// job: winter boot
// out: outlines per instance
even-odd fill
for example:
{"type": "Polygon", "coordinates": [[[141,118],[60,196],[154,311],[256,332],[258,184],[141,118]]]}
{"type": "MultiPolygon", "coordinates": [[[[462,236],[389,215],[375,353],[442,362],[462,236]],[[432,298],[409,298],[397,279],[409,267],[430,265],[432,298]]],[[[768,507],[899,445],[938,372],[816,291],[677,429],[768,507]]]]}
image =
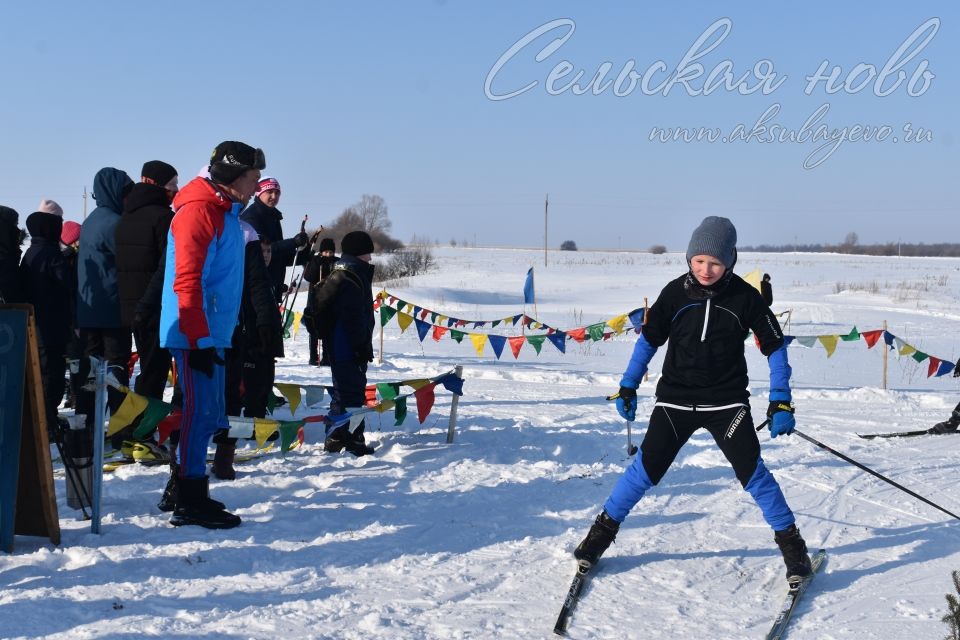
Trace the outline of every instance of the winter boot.
{"type": "Polygon", "coordinates": [[[209,498],[209,478],[205,476],[200,478],[180,478],[179,483],[177,503],[170,521],[173,526],[197,525],[210,529],[226,529],[238,526],[241,522],[240,517],[216,506],[217,502],[209,498]]]}
{"type": "Polygon", "coordinates": [[[786,529],[779,531],[775,531],[775,540],[783,556],[786,567],[787,580],[791,589],[797,588],[804,577],[809,576],[813,570],[805,542],[795,524],[786,529]]]}
{"type": "Polygon", "coordinates": [[[162,495],[161,499],[158,504],[158,508],[164,512],[169,512],[175,510],[178,493],[178,482],[179,466],[176,462],[171,462],[170,467],[170,474],[162,495]]]}
{"type": "Polygon", "coordinates": [[[949,419],[943,422],[935,424],[931,431],[936,434],[942,434],[956,431],[960,425],[960,412],[955,408],[949,419]]]}
{"type": "Polygon", "coordinates": [[[236,439],[232,438],[227,438],[223,441],[218,443],[216,449],[212,466],[212,471],[213,475],[222,480],[236,480],[236,473],[233,464],[235,456],[236,439]]]}
{"type": "MultiPolygon", "coordinates": [[[[137,462],[148,465],[154,465],[167,463],[171,461],[171,456],[165,447],[156,443],[151,440],[133,442],[130,451],[131,457],[137,462]]],[[[125,448],[130,441],[124,441],[125,448]]]]}
{"type": "Polygon", "coordinates": [[[608,516],[604,510],[597,517],[586,537],[574,551],[574,555],[577,560],[590,566],[594,565],[614,540],[618,532],[620,524],[608,516]]]}
{"type": "Polygon", "coordinates": [[[328,432],[325,439],[324,446],[324,451],[328,453],[338,453],[343,450],[349,439],[350,435],[346,427],[339,427],[328,432]]]}
{"type": "Polygon", "coordinates": [[[361,422],[354,432],[346,434],[347,440],[344,447],[348,452],[357,457],[361,457],[365,455],[372,455],[374,452],[374,448],[366,444],[364,435],[365,423],[361,422]]]}

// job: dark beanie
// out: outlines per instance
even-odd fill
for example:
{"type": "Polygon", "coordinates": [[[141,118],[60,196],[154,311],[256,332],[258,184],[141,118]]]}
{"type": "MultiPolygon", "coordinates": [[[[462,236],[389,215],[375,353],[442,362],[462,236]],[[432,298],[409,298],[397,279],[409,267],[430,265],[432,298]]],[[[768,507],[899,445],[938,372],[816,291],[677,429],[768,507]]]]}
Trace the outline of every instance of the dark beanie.
{"type": "Polygon", "coordinates": [[[320,239],[319,247],[318,251],[322,252],[327,250],[335,252],[337,248],[333,239],[328,237],[320,239]]]}
{"type": "Polygon", "coordinates": [[[344,236],[341,242],[341,247],[342,253],[354,256],[359,256],[374,253],[374,245],[370,235],[363,231],[352,231],[344,236]]]}
{"type": "Polygon", "coordinates": [[[215,182],[222,184],[229,185],[250,169],[262,170],[266,167],[264,153],[258,148],[254,148],[244,143],[235,141],[225,141],[218,144],[211,156],[209,168],[210,177],[215,182]]]}
{"type": "Polygon", "coordinates": [[[144,163],[141,172],[141,176],[150,179],[157,185],[162,187],[168,184],[172,179],[178,175],[177,170],[169,164],[158,160],[154,160],[144,163]]]}
{"type": "Polygon", "coordinates": [[[713,216],[707,216],[694,231],[691,237],[686,254],[688,264],[697,255],[709,255],[719,260],[727,269],[731,269],[736,261],[736,249],[737,235],[735,227],[728,218],[713,216]]]}
{"type": "Polygon", "coordinates": [[[19,214],[16,210],[10,207],[0,205],[0,221],[4,221],[8,222],[11,226],[16,226],[18,223],[19,214]]]}

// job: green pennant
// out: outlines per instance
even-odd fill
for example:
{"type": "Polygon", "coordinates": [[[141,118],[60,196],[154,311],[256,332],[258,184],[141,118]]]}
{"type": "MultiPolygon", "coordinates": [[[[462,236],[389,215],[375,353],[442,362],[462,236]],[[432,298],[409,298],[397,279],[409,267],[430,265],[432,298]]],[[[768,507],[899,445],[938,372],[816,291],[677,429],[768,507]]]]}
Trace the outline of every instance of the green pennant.
{"type": "Polygon", "coordinates": [[[267,413],[272,415],[277,404],[277,398],[273,391],[272,386],[267,395],[267,413]]]}
{"type": "Polygon", "coordinates": [[[401,426],[406,419],[407,413],[406,397],[395,398],[395,426],[401,426]]]}
{"type": "Polygon", "coordinates": [[[841,340],[846,341],[857,341],[861,339],[861,335],[855,325],[850,333],[845,335],[840,336],[841,340]]]}
{"type": "Polygon", "coordinates": [[[458,344],[462,342],[465,334],[461,331],[452,329],[450,331],[450,338],[456,341],[458,344]]]}
{"type": "Polygon", "coordinates": [[[381,319],[380,320],[381,326],[385,326],[394,316],[398,312],[392,308],[385,305],[381,305],[380,310],[381,319]]]}
{"type": "Polygon", "coordinates": [[[587,332],[591,339],[595,341],[599,341],[603,340],[604,332],[606,324],[605,322],[602,322],[587,326],[587,332]]]}
{"type": "Polygon", "coordinates": [[[139,423],[133,433],[134,438],[139,439],[143,439],[154,431],[161,420],[171,413],[174,407],[170,404],[153,398],[147,398],[148,403],[147,407],[141,415],[139,423]]]}
{"type": "Polygon", "coordinates": [[[290,445],[296,440],[298,431],[304,424],[302,420],[297,421],[281,421],[278,428],[280,435],[280,448],[281,452],[285,453],[290,450],[290,445]]]}
{"type": "Polygon", "coordinates": [[[431,312],[431,324],[436,324],[437,320],[439,314],[436,312],[431,312]]]}
{"type": "Polygon", "coordinates": [[[527,335],[526,339],[535,349],[537,354],[539,355],[541,351],[542,346],[546,338],[546,335],[527,335]]]}
{"type": "Polygon", "coordinates": [[[283,339],[289,339],[291,335],[290,332],[294,319],[294,314],[292,310],[286,310],[285,313],[283,327],[283,339]]]}
{"type": "Polygon", "coordinates": [[[914,360],[918,362],[922,362],[928,358],[928,354],[918,351],[916,351],[910,355],[914,360]]]}
{"type": "Polygon", "coordinates": [[[383,400],[393,400],[399,393],[399,383],[377,383],[376,386],[379,393],[383,400]]]}
{"type": "Polygon", "coordinates": [[[496,327],[500,324],[502,320],[496,320],[491,322],[491,327],[496,327]]]}

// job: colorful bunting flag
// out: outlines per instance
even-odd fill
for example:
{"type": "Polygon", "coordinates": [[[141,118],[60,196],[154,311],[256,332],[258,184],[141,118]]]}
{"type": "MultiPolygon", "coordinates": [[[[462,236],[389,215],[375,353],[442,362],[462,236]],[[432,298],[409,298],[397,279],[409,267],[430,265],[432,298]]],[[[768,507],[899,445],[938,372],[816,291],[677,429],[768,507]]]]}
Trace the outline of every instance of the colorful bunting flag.
{"type": "Polygon", "coordinates": [[[861,335],[855,325],[849,334],[839,336],[841,340],[846,341],[856,341],[860,339],[861,335]]]}
{"type": "Polygon", "coordinates": [[[388,306],[385,305],[380,308],[380,322],[381,326],[386,326],[389,322],[394,316],[397,312],[396,310],[388,306]]]}
{"type": "Polygon", "coordinates": [[[291,414],[295,413],[301,401],[301,389],[300,385],[289,383],[275,383],[274,385],[286,399],[290,408],[291,414]]]}
{"type": "Polygon", "coordinates": [[[398,313],[397,317],[399,326],[402,334],[407,329],[414,320],[413,316],[405,313],[398,313]]]}
{"type": "Polygon", "coordinates": [[[533,346],[537,354],[539,355],[541,351],[543,343],[547,337],[544,335],[529,335],[525,337],[529,343],[533,346]]]}
{"type": "Polygon", "coordinates": [[[934,375],[938,371],[940,366],[941,360],[930,355],[927,374],[928,378],[934,375]]]}
{"type": "Polygon", "coordinates": [[[503,336],[489,334],[487,337],[497,359],[500,359],[505,343],[506,345],[507,338],[503,336]]]}
{"type": "Polygon", "coordinates": [[[157,427],[160,422],[170,414],[173,409],[173,405],[153,398],[147,398],[148,404],[142,415],[139,423],[133,433],[134,438],[139,439],[143,439],[152,433],[157,427]]]}
{"type": "Polygon", "coordinates": [[[507,340],[510,346],[512,352],[516,360],[525,341],[525,336],[516,336],[514,337],[509,337],[507,340]]]}
{"type": "Polygon", "coordinates": [[[621,333],[625,324],[627,320],[627,314],[622,314],[611,319],[607,321],[607,324],[613,329],[615,333],[621,333]]]}
{"type": "Polygon", "coordinates": [[[396,403],[395,410],[395,426],[401,426],[405,420],[407,413],[406,397],[398,397],[395,402],[396,403]]]}
{"type": "Polygon", "coordinates": [[[323,401],[324,395],[324,387],[317,385],[304,385],[305,395],[305,402],[307,406],[313,407],[323,401]]]}
{"type": "Polygon", "coordinates": [[[563,332],[556,332],[548,335],[547,337],[561,353],[565,353],[565,348],[566,334],[563,332]]]}
{"type": "Polygon", "coordinates": [[[418,335],[421,342],[423,341],[430,330],[431,325],[425,321],[419,319],[415,319],[418,335]]]}
{"type": "Polygon", "coordinates": [[[415,395],[417,403],[418,421],[422,425],[431,410],[435,401],[435,384],[430,384],[416,390],[415,395]]]}
{"type": "Polygon", "coordinates": [[[488,337],[486,334],[470,334],[471,341],[479,357],[483,355],[484,347],[487,341],[488,337]]]}
{"type": "Polygon", "coordinates": [[[126,389],[126,394],[117,412],[112,415],[109,420],[106,436],[109,437],[127,427],[131,425],[135,419],[145,411],[148,405],[147,397],[146,398],[126,389]]]}
{"type": "Polygon", "coordinates": [[[880,337],[883,333],[883,330],[872,330],[861,334],[867,345],[869,349],[873,347],[878,341],[880,337]]]}
{"type": "Polygon", "coordinates": [[[832,356],[835,350],[839,340],[839,336],[835,335],[823,335],[817,337],[826,350],[828,358],[832,356]]]}

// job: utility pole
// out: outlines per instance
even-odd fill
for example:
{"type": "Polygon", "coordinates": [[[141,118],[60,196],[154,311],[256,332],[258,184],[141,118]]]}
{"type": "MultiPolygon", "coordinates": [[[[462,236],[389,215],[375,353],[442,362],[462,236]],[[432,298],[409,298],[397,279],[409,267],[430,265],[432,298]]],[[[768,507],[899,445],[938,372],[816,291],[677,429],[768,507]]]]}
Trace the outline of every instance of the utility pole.
{"type": "Polygon", "coordinates": [[[544,220],[544,263],[545,267],[547,266],[548,250],[548,193],[545,197],[544,220]]]}
{"type": "Polygon", "coordinates": [[[82,199],[83,197],[83,219],[85,220],[87,213],[87,191],[85,185],[84,187],[83,194],[82,199]]]}

